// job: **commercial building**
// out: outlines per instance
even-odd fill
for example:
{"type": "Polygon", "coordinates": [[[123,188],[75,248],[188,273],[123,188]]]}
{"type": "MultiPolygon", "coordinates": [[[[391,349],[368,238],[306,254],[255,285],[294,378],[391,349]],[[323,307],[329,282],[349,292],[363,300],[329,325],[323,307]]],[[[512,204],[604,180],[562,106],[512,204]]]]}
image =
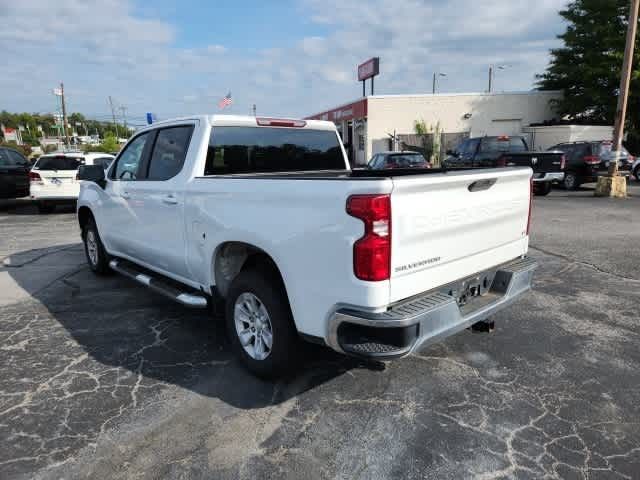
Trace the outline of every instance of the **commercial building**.
{"type": "Polygon", "coordinates": [[[441,134],[440,145],[441,155],[465,137],[472,136],[522,134],[524,127],[549,121],[555,117],[550,101],[560,97],[562,93],[553,91],[531,91],[527,92],[390,95],[372,95],[308,117],[310,119],[318,119],[334,121],[346,146],[352,165],[364,165],[374,153],[394,149],[394,141],[415,137],[415,122],[424,122],[428,129],[441,134]]]}

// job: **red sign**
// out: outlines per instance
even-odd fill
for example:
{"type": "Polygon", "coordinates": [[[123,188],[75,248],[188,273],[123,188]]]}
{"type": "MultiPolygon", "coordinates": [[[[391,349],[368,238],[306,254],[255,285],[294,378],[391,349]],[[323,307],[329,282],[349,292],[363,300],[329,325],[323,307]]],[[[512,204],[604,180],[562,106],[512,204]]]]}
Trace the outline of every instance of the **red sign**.
{"type": "Polygon", "coordinates": [[[367,100],[365,97],[364,99],[327,111],[305,118],[308,119],[323,120],[337,122],[346,121],[358,118],[365,118],[367,115],[367,100]]]}
{"type": "Polygon", "coordinates": [[[379,74],[379,57],[373,57],[365,62],[358,66],[358,80],[361,81],[371,78],[379,74]]]}

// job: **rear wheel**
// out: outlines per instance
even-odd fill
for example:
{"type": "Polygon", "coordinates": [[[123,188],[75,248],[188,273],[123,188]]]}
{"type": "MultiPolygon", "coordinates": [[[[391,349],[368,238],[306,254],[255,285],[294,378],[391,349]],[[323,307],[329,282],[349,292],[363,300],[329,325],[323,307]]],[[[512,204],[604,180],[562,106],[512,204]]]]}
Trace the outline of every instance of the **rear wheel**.
{"type": "Polygon", "coordinates": [[[636,167],[634,171],[634,175],[636,179],[636,180],[640,182],[640,165],[636,167]]]}
{"type": "Polygon", "coordinates": [[[240,272],[231,284],[226,301],[226,317],[227,331],[234,352],[251,372],[260,377],[269,378],[281,376],[295,368],[298,354],[299,339],[294,324],[287,297],[281,282],[272,275],[266,274],[257,269],[240,272]]]}
{"type": "Polygon", "coordinates": [[[567,174],[566,172],[563,182],[564,188],[567,190],[575,190],[579,188],[580,184],[579,180],[576,174],[572,172],[568,172],[567,174]]]}
{"type": "Polygon", "coordinates": [[[55,205],[54,205],[50,203],[42,202],[38,202],[37,206],[39,213],[43,214],[47,214],[52,213],[55,211],[55,205]]]}
{"type": "Polygon", "coordinates": [[[552,182],[538,182],[534,184],[534,194],[538,196],[545,196],[549,194],[551,192],[552,188],[552,182]]]}
{"type": "Polygon", "coordinates": [[[101,241],[97,228],[93,219],[89,219],[83,229],[83,237],[86,257],[89,266],[92,271],[99,275],[104,275],[110,272],[109,261],[109,257],[101,241]]]}

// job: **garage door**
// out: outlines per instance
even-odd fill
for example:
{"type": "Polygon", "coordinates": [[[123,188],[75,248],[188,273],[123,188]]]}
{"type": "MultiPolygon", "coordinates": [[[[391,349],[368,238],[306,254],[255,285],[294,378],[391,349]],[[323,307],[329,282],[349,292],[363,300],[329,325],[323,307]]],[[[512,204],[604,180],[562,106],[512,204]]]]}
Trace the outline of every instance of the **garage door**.
{"type": "Polygon", "coordinates": [[[492,121],[487,135],[491,136],[502,135],[507,135],[511,136],[516,135],[520,135],[522,132],[522,123],[521,119],[497,119],[492,121]]]}

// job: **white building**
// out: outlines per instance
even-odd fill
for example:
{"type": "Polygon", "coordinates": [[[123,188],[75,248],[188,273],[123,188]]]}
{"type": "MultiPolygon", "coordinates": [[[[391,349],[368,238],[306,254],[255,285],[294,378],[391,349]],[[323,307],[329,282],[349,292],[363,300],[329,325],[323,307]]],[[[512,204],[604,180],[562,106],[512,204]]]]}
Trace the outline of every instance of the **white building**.
{"type": "MultiPolygon", "coordinates": [[[[410,135],[415,133],[414,126],[416,121],[424,121],[426,125],[440,130],[448,141],[455,142],[462,137],[471,136],[522,134],[524,127],[552,120],[554,116],[550,101],[561,96],[561,92],[549,91],[531,91],[527,92],[391,95],[374,95],[313,115],[307,118],[335,121],[353,163],[363,165],[374,153],[392,149],[391,135],[410,135]]],[[[454,145],[443,145],[443,150],[454,145]]]]}

